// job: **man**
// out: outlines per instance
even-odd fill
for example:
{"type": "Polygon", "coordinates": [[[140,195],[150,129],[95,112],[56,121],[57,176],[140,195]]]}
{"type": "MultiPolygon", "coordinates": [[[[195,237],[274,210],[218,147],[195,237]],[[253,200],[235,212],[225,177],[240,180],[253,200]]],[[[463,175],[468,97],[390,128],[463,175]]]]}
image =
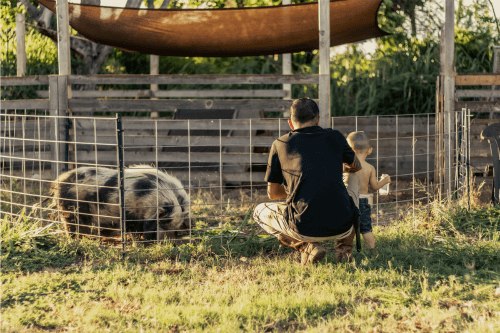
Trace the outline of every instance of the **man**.
{"type": "Polygon", "coordinates": [[[353,223],[358,217],[359,212],[348,194],[342,178],[343,171],[354,172],[361,170],[361,166],[353,151],[342,134],[337,130],[319,128],[319,108],[312,99],[300,99],[294,101],[290,109],[291,118],[289,122],[292,131],[274,141],[270,153],[265,180],[268,184],[268,195],[271,200],[286,199],[286,203],[264,203],[257,206],[254,211],[254,218],[266,232],[278,238],[279,242],[301,252],[301,265],[322,260],[326,254],[325,248],[319,242],[337,238],[335,256],[338,261],[351,259],[354,234],[353,223]]]}

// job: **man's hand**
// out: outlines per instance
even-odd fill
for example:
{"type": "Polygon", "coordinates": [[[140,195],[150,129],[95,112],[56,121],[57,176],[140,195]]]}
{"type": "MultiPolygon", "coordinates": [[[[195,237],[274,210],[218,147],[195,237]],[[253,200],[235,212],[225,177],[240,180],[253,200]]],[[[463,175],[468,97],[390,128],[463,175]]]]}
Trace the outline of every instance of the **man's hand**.
{"type": "Polygon", "coordinates": [[[272,200],[285,199],[287,198],[287,194],[283,185],[276,183],[268,183],[268,187],[267,189],[269,198],[272,200]]]}
{"type": "Polygon", "coordinates": [[[362,169],[362,165],[356,155],[354,159],[354,160],[350,165],[344,164],[343,172],[352,173],[354,173],[361,170],[362,169]]]}

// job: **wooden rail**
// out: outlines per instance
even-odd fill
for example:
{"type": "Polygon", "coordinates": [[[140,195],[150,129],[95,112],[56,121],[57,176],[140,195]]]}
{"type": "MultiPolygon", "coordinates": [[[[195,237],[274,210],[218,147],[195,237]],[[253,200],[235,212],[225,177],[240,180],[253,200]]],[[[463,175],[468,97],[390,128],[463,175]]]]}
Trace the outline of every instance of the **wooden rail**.
{"type": "Polygon", "coordinates": [[[70,99],[68,102],[69,108],[74,112],[127,112],[148,111],[169,110],[173,111],[177,109],[236,109],[240,111],[254,111],[265,110],[286,111],[291,105],[293,100],[273,100],[269,99],[261,100],[185,100],[178,99],[168,100],[104,100],[82,99],[70,99]]]}
{"type": "Polygon", "coordinates": [[[153,75],[132,74],[110,75],[105,75],[100,74],[96,75],[74,75],[68,76],[68,84],[124,84],[128,85],[143,84],[220,84],[222,85],[235,84],[318,84],[319,80],[318,75],[289,75],[249,74],[237,74],[217,75],[203,74],[185,75],[181,74],[153,75]]]}
{"type": "Polygon", "coordinates": [[[7,76],[1,76],[0,81],[2,86],[23,86],[44,85],[48,85],[49,83],[49,76],[47,75],[36,75],[32,76],[17,77],[7,76]]]}
{"type": "Polygon", "coordinates": [[[5,110],[23,110],[28,109],[43,110],[47,110],[50,108],[50,104],[49,100],[45,99],[39,99],[33,100],[27,99],[25,100],[4,100],[0,101],[0,109],[5,110]]]}
{"type": "MultiPolygon", "coordinates": [[[[263,98],[278,98],[287,96],[287,91],[274,89],[246,89],[234,89],[230,90],[160,90],[156,91],[150,90],[107,90],[85,91],[72,91],[72,98],[141,98],[145,97],[154,98],[205,98],[209,97],[224,98],[231,98],[250,97],[254,98],[258,97],[263,98]]],[[[38,97],[45,98],[49,98],[49,92],[46,90],[37,91],[38,97]]]]}
{"type": "Polygon", "coordinates": [[[454,95],[458,98],[476,97],[477,98],[500,98],[500,90],[457,90],[454,95]]]}
{"type": "Polygon", "coordinates": [[[457,110],[461,110],[467,106],[471,111],[472,112],[500,112],[500,101],[489,102],[483,101],[467,101],[469,102],[457,101],[459,102],[455,102],[455,109],[457,110]]]}
{"type": "Polygon", "coordinates": [[[478,73],[480,74],[456,74],[455,79],[455,86],[468,85],[500,85],[500,74],[478,73]]]}

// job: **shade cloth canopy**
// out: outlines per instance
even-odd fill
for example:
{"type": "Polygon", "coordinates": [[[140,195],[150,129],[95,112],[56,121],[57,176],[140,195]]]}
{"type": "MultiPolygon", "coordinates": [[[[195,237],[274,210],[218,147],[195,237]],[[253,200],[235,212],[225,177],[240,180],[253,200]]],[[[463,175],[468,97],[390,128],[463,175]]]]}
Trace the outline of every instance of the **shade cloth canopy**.
{"type": "MultiPolygon", "coordinates": [[[[318,2],[293,5],[220,9],[151,9],[119,8],[69,3],[69,24],[82,35],[94,42],[141,53],[171,56],[194,56],[211,57],[250,56],[289,53],[318,49],[318,2]]],[[[387,35],[377,24],[377,13],[382,0],[337,0],[330,2],[331,45],[335,46],[387,35]]],[[[51,0],[35,0],[55,13],[56,13],[56,2],[51,0]]]]}

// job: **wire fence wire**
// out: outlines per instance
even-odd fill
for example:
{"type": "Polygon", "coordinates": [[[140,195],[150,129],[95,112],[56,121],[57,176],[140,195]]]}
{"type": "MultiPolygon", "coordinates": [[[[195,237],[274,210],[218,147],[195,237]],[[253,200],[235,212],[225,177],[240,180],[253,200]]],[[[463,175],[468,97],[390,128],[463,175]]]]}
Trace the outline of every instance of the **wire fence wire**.
{"type": "MultiPolygon", "coordinates": [[[[48,110],[31,114],[2,110],[0,143],[1,183],[1,218],[13,222],[25,216],[41,225],[58,224],[63,234],[98,238],[102,243],[125,247],[130,243],[149,243],[168,239],[178,242],[190,242],[197,239],[219,239],[223,245],[262,233],[252,218],[252,210],[259,203],[269,201],[264,179],[270,148],[274,140],[290,131],[287,119],[244,119],[184,120],[110,117],[50,116],[48,110]]],[[[467,110],[454,113],[454,130],[448,138],[437,132],[433,114],[331,118],[331,128],[340,131],[345,136],[354,131],[364,131],[369,135],[373,151],[366,161],[375,167],[378,176],[388,174],[392,180],[388,195],[372,192],[372,220],[374,225],[387,225],[415,212],[415,208],[443,197],[450,185],[455,194],[466,195],[469,189],[470,133],[470,115],[467,110]],[[453,164],[438,163],[436,156],[444,156],[449,153],[453,158],[453,164]],[[448,140],[450,151],[444,150],[439,141],[448,140]],[[448,171],[449,178],[442,176],[448,171]]]]}

